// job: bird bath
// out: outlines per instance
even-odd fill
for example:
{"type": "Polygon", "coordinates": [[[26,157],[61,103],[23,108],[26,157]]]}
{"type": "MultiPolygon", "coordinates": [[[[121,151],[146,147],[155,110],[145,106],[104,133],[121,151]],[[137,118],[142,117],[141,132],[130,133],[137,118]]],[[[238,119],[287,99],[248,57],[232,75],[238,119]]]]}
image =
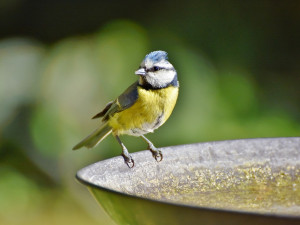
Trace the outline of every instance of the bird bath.
{"type": "Polygon", "coordinates": [[[228,224],[232,225],[237,224],[273,224],[300,224],[300,138],[264,138],[260,139],[250,139],[200,143],[161,148],[165,159],[159,163],[154,160],[150,151],[142,151],[131,154],[135,162],[135,168],[129,169],[121,156],[116,157],[92,164],[78,171],[76,176],[79,181],[86,185],[99,203],[117,224],[141,225],[146,224],[200,224],[211,225],[228,224]]]}

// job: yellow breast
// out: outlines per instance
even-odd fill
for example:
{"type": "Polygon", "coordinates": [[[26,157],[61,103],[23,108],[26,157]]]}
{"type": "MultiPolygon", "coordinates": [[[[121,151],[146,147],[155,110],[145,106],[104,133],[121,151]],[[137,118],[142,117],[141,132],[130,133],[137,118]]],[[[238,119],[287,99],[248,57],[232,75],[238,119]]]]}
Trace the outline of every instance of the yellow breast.
{"type": "Polygon", "coordinates": [[[162,125],[170,116],[173,110],[177,100],[178,94],[178,87],[171,86],[166,88],[154,90],[146,90],[138,86],[138,100],[129,108],[121,112],[115,114],[109,119],[108,123],[112,128],[115,135],[125,134],[134,135],[138,136],[152,131],[162,125]]]}

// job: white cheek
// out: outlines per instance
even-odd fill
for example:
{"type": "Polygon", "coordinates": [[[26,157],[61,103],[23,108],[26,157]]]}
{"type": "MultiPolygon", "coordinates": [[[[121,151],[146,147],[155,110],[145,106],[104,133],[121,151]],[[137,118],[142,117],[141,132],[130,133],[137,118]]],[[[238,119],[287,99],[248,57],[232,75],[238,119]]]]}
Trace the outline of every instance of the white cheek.
{"type": "Polygon", "coordinates": [[[153,76],[152,72],[151,74],[147,73],[149,74],[145,77],[147,81],[147,82],[153,86],[156,86],[156,80],[155,76],[153,76]]]}
{"type": "Polygon", "coordinates": [[[171,70],[172,71],[165,71],[163,70],[156,74],[154,73],[149,73],[146,78],[149,83],[156,87],[161,87],[166,85],[170,83],[174,79],[175,73],[175,72],[171,70]]]}
{"type": "Polygon", "coordinates": [[[161,71],[163,72],[160,72],[164,74],[159,74],[160,78],[158,79],[160,80],[164,83],[169,83],[174,79],[175,73],[173,70],[168,70],[170,71],[161,71]]]}

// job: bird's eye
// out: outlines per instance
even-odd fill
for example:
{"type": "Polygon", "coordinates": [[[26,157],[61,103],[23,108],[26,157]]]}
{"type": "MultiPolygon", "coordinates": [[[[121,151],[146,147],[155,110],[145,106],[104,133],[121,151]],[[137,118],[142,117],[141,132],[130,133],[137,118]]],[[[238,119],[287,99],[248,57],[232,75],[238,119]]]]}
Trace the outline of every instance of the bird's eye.
{"type": "Polygon", "coordinates": [[[153,71],[158,71],[160,68],[156,66],[154,66],[153,69],[153,71]]]}

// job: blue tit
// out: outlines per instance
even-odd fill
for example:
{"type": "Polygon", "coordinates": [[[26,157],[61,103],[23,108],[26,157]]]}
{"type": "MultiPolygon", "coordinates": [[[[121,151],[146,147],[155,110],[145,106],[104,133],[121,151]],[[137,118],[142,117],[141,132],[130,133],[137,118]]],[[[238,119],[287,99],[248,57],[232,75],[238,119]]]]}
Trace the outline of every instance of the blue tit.
{"type": "Polygon", "coordinates": [[[129,86],[117,99],[108,103],[102,111],[94,116],[93,119],[102,117],[102,125],[93,132],[74,147],[73,150],[83,147],[91,148],[95,146],[111,133],[115,137],[122,148],[122,155],[126,163],[130,168],[134,166],[134,162],[127,149],[118,136],[126,134],[128,135],[141,137],[148,145],[148,147],[156,161],[161,161],[163,158],[161,151],[154,146],[144,135],[153,131],[163,125],[170,116],[173,110],[177,100],[179,89],[179,83],[177,79],[177,73],[173,66],[168,60],[166,51],[154,51],[146,55],[139,68],[135,73],[139,77],[138,81],[129,86]]]}

